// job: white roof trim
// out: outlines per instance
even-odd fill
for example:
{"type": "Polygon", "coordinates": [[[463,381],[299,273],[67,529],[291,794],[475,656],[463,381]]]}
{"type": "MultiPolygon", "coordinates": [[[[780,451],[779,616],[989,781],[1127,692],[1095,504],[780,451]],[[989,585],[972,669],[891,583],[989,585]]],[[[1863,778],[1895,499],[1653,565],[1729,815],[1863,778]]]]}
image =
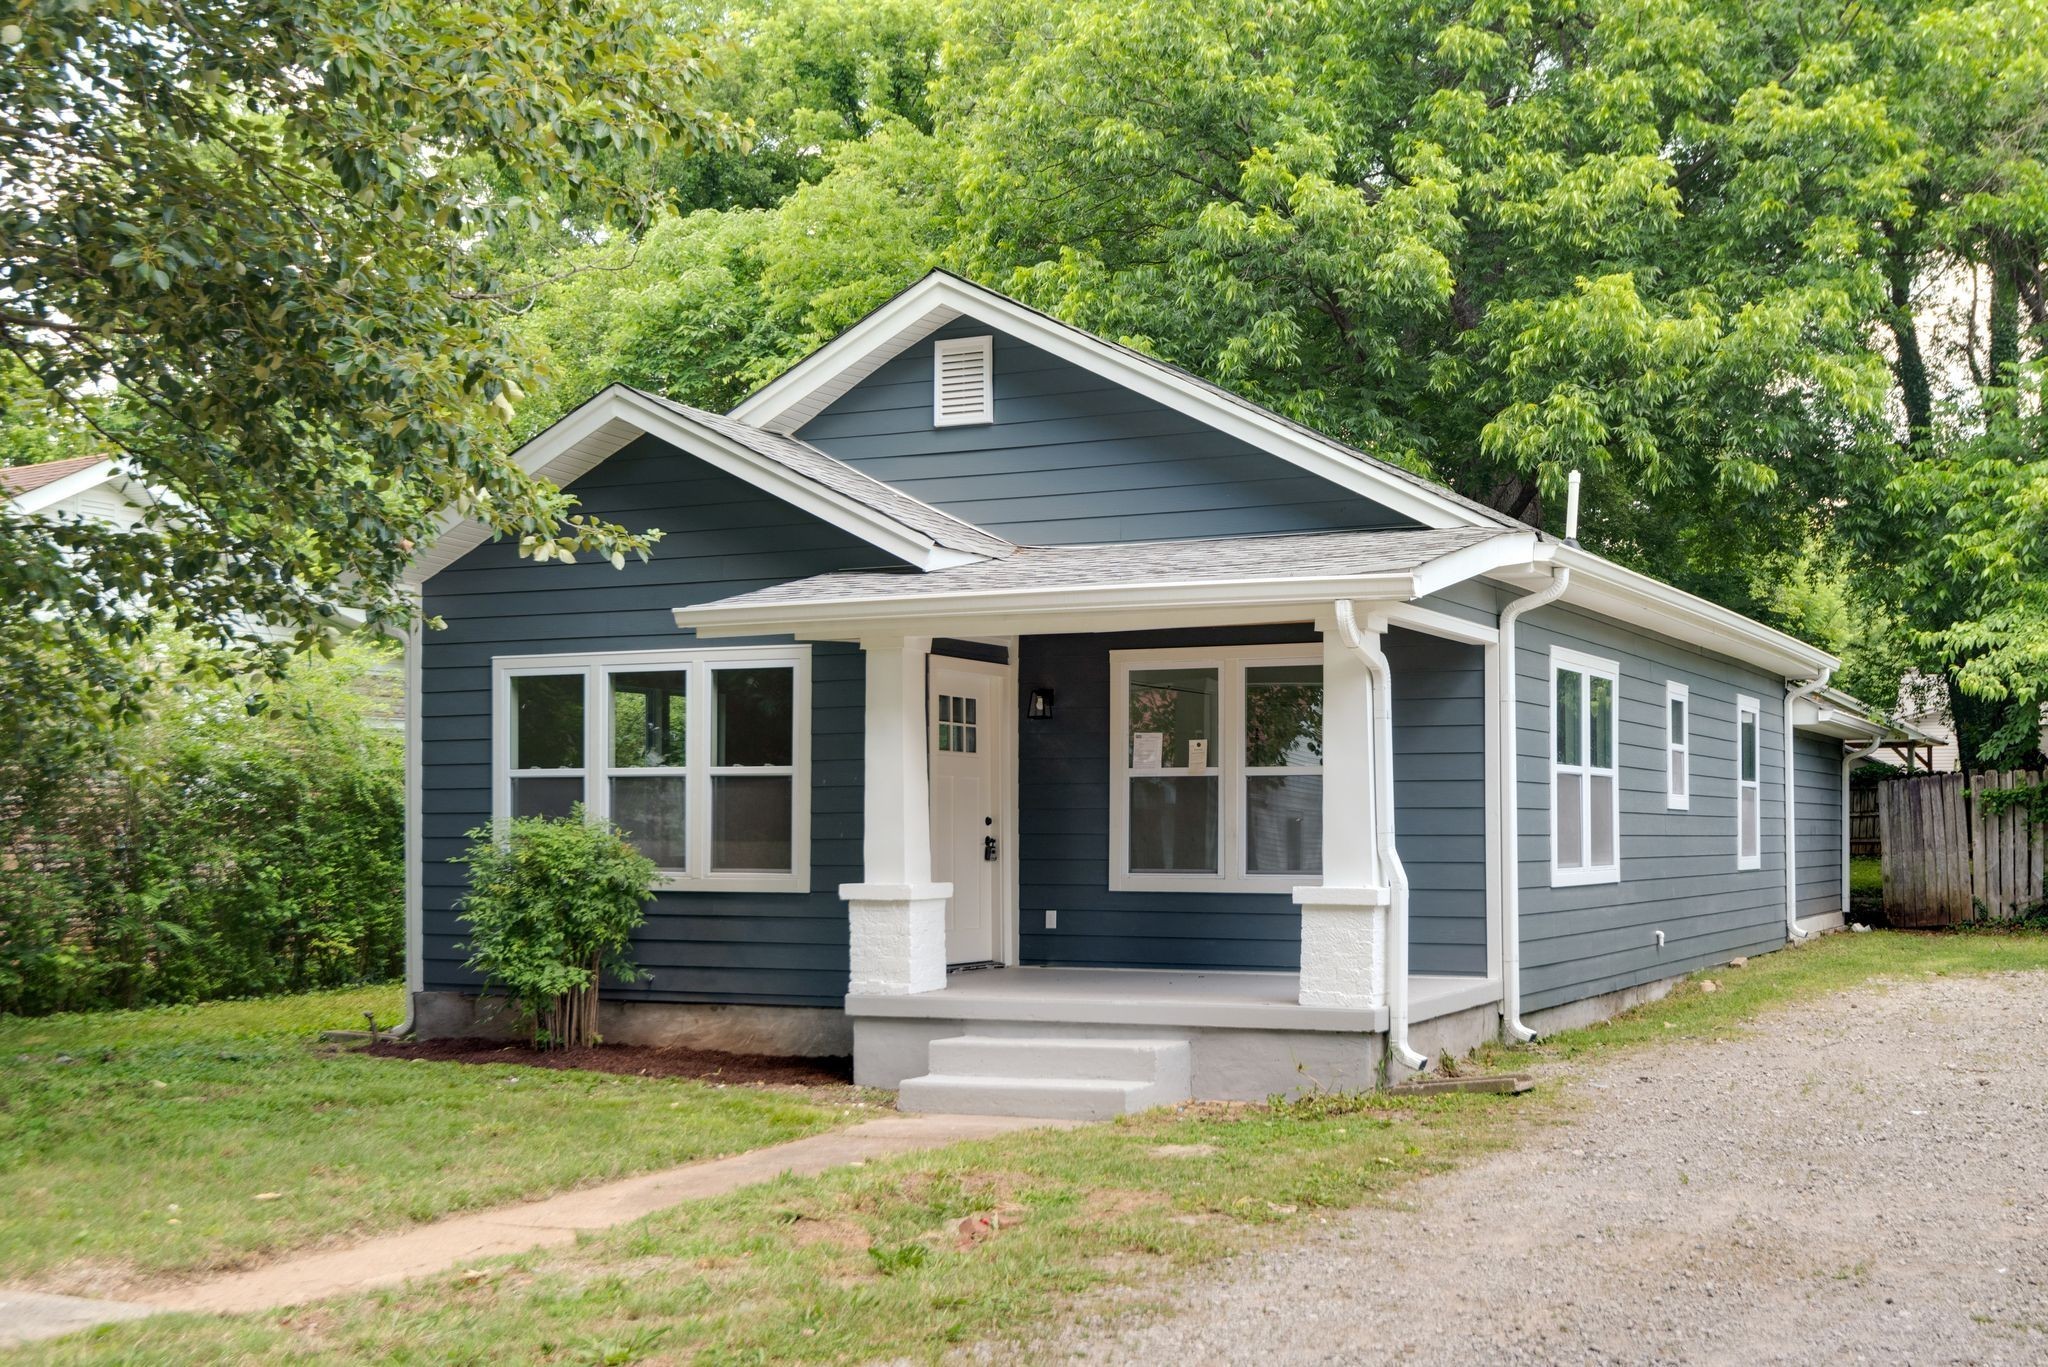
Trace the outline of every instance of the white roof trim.
{"type": "Polygon", "coordinates": [[[1504,518],[1486,513],[1420,478],[1395,471],[1246,401],[1217,390],[1171,367],[1105,341],[1023,305],[948,274],[934,272],[916,283],[737,405],[728,416],[766,430],[790,435],[888,360],[958,317],[968,316],[998,328],[1021,341],[1087,369],[1432,528],[1505,525],[1504,518]]]}
{"type": "Polygon", "coordinates": [[[1734,660],[1751,663],[1784,679],[1813,679],[1839,665],[1838,658],[1788,634],[1581,549],[1546,540],[1537,557],[1573,571],[1565,602],[1734,660]]]}
{"type": "Polygon", "coordinates": [[[140,506],[148,507],[155,501],[144,487],[137,484],[115,459],[109,458],[84,467],[50,483],[21,494],[6,496],[16,513],[26,515],[41,513],[63,502],[107,483],[120,483],[123,497],[140,506]]]}
{"type": "MultiPolygon", "coordinates": [[[[655,436],[690,455],[863,540],[921,570],[940,569],[985,558],[946,547],[875,508],[808,479],[626,386],[612,385],[527,442],[512,457],[524,471],[565,486],[643,434],[655,436]]],[[[443,529],[416,558],[408,583],[419,585],[492,537],[489,527],[449,511],[441,515],[443,529]]]]}

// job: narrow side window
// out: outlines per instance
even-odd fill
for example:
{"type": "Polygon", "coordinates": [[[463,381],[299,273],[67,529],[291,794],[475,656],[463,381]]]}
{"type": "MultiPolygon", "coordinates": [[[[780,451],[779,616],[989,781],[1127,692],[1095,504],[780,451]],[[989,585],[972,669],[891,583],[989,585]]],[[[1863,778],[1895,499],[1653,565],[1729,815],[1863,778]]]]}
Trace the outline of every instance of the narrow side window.
{"type": "Polygon", "coordinates": [[[1689,691],[1687,685],[1673,681],[1667,683],[1666,693],[1667,807],[1671,809],[1686,809],[1689,805],[1690,766],[1689,761],[1689,740],[1690,720],[1689,691]]]}
{"type": "Polygon", "coordinates": [[[1737,763],[1738,869],[1755,869],[1761,866],[1760,829],[1760,705],[1756,699],[1738,698],[1737,715],[1737,763]]]}

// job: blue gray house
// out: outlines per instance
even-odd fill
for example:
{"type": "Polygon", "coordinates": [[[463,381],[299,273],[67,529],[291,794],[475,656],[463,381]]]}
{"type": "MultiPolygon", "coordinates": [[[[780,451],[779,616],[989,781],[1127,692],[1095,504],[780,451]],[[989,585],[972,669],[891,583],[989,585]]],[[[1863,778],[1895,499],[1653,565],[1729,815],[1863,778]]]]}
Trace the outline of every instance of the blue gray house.
{"type": "Polygon", "coordinates": [[[1847,765],[1888,731],[1828,684],[1826,652],[1542,533],[1160,363],[946,274],[932,274],[723,416],[623,387],[608,388],[521,449],[520,462],[569,488],[592,515],[665,532],[648,564],[538,563],[454,520],[416,567],[423,608],[447,627],[415,638],[409,656],[409,969],[417,1028],[432,1035],[478,1031],[477,987],[460,947],[465,831],[513,815],[587,809],[624,827],[664,872],[635,952],[648,977],[607,991],[606,1037],[746,1051],[852,1055],[860,1082],[900,1089],[905,1107],[1098,1115],[1176,1099],[1367,1085],[1501,1033],[1522,1038],[1656,994],[1677,976],[1843,922],[1847,765]]]}

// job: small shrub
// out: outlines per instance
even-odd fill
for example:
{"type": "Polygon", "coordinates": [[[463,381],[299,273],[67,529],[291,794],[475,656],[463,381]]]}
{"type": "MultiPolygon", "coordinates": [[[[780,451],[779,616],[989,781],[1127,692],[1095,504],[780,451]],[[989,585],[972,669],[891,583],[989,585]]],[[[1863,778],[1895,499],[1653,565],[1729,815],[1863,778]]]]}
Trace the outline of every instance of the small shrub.
{"type": "Polygon", "coordinates": [[[470,890],[457,905],[470,928],[467,966],[484,974],[487,989],[502,989],[532,1028],[536,1045],[569,1049],[595,1042],[599,984],[605,975],[627,982],[640,976],[627,951],[631,933],[642,923],[657,868],[612,825],[586,821],[580,804],[566,819],[524,818],[510,822],[501,836],[489,826],[467,832],[473,843],[462,860],[470,869],[470,890]]]}

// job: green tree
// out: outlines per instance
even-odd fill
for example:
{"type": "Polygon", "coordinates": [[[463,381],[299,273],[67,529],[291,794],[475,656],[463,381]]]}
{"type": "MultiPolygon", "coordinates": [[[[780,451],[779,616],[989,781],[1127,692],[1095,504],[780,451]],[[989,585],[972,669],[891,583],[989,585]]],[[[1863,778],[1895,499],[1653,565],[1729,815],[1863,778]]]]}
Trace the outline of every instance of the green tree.
{"type": "Polygon", "coordinates": [[[0,597],[61,615],[66,628],[0,630],[0,704],[14,714],[35,706],[48,676],[34,661],[55,643],[114,677],[118,644],[168,628],[249,640],[255,620],[297,627],[299,647],[327,640],[330,613],[349,607],[380,623],[407,615],[402,571],[449,507],[481,520],[537,557],[644,554],[649,535],[578,515],[573,501],[505,459],[503,432],[529,371],[507,328],[510,296],[474,243],[568,195],[602,223],[643,221],[649,188],[601,170],[606,155],[734,145],[732,124],[702,111],[703,45],[671,11],[625,0],[516,0],[486,8],[421,0],[10,0],[0,21],[0,348],[86,423],[96,418],[72,397],[115,389],[130,421],[97,434],[175,500],[174,510],[136,533],[0,517],[0,597]],[[459,168],[482,163],[497,177],[489,190],[459,168]]]}

